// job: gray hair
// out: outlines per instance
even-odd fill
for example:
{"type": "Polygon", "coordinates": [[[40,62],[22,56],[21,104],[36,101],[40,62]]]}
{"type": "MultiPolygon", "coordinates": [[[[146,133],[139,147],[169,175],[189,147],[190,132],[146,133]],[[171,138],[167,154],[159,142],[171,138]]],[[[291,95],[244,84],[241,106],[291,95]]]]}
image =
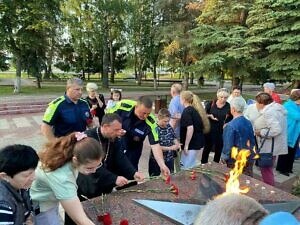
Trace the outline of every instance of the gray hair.
{"type": "Polygon", "coordinates": [[[233,108],[238,112],[241,113],[244,111],[245,107],[245,102],[243,98],[239,96],[240,97],[235,97],[231,100],[230,105],[233,108]]]}
{"type": "Polygon", "coordinates": [[[172,84],[171,88],[178,94],[180,94],[182,90],[182,84],[180,83],[176,83],[172,84]]]}
{"type": "Polygon", "coordinates": [[[93,91],[98,89],[98,87],[96,83],[90,83],[92,82],[88,83],[87,82],[86,89],[88,92],[93,91]]]}
{"type": "Polygon", "coordinates": [[[218,89],[217,93],[217,97],[228,97],[229,96],[229,92],[227,88],[222,88],[218,89]]]}
{"type": "Polygon", "coordinates": [[[83,86],[83,82],[82,79],[81,79],[77,77],[74,77],[69,79],[68,78],[66,88],[68,89],[70,87],[75,84],[80,85],[78,86],[83,86]]]}
{"type": "Polygon", "coordinates": [[[252,198],[243,195],[237,194],[230,194],[223,196],[219,197],[207,203],[207,205],[202,209],[193,225],[211,225],[215,224],[222,225],[235,225],[250,224],[254,224],[268,214],[267,210],[264,209],[262,205],[252,198]]]}

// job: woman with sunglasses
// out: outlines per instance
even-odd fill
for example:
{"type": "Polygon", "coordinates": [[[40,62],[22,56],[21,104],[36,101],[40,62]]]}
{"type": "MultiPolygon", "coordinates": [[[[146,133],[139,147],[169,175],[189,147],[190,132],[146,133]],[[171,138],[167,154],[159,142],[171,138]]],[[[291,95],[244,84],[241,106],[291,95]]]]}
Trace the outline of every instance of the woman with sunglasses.
{"type": "Polygon", "coordinates": [[[102,165],[102,161],[104,154],[102,147],[98,141],[88,137],[84,133],[75,132],[67,136],[58,138],[53,142],[47,143],[44,150],[39,154],[41,162],[37,168],[36,173],[36,179],[33,184],[30,192],[34,204],[40,206],[40,213],[36,217],[36,225],[60,225],[61,223],[58,208],[59,203],[61,204],[65,211],[72,219],[76,224],[85,225],[93,225],[94,223],[87,217],[77,196],[77,188],[76,179],[79,172],[86,175],[93,173],[102,165]]]}

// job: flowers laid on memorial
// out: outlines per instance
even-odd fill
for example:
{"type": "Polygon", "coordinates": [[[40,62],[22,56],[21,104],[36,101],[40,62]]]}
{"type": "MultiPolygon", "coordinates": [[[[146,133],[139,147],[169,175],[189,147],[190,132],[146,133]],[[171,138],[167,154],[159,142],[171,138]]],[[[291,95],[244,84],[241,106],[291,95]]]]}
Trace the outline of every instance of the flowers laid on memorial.
{"type": "Polygon", "coordinates": [[[174,193],[177,197],[179,194],[179,189],[176,185],[172,184],[171,185],[170,189],[172,193],[174,193]]]}
{"type": "Polygon", "coordinates": [[[110,213],[106,212],[107,213],[97,215],[97,218],[98,222],[101,222],[105,225],[112,225],[112,219],[110,213]]]}
{"type": "Polygon", "coordinates": [[[129,223],[127,219],[123,219],[120,221],[120,225],[129,225],[129,223]]]}
{"type": "Polygon", "coordinates": [[[170,184],[171,178],[171,176],[168,176],[163,179],[165,179],[165,183],[168,184],[170,184]]]}
{"type": "Polygon", "coordinates": [[[191,169],[186,169],[185,171],[189,172],[189,176],[191,180],[196,180],[197,176],[197,173],[201,174],[205,174],[209,176],[213,176],[214,178],[218,178],[222,180],[223,180],[224,173],[220,172],[205,168],[205,165],[203,164],[197,167],[195,167],[191,169]]]}
{"type": "Polygon", "coordinates": [[[196,180],[196,176],[197,178],[196,173],[193,169],[190,173],[190,176],[191,180],[196,180]]]}
{"type": "Polygon", "coordinates": [[[131,189],[125,190],[127,189],[121,190],[118,192],[129,193],[129,192],[144,193],[148,192],[155,193],[172,193],[176,195],[177,197],[179,194],[179,189],[176,185],[172,184],[171,185],[169,188],[163,189],[158,189],[160,188],[154,189],[131,189]]]}

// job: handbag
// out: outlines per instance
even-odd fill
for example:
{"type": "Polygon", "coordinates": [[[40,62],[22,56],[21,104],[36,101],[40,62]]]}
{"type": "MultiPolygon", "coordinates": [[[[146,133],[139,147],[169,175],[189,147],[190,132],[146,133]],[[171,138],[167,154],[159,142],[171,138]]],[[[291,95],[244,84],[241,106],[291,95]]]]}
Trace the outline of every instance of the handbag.
{"type": "Polygon", "coordinates": [[[262,148],[268,135],[270,129],[269,129],[266,134],[266,135],[263,140],[260,146],[257,150],[259,157],[256,162],[258,167],[263,168],[272,167],[273,165],[273,157],[274,141],[274,137],[272,137],[272,141],[271,152],[269,153],[260,153],[260,151],[262,148]]]}

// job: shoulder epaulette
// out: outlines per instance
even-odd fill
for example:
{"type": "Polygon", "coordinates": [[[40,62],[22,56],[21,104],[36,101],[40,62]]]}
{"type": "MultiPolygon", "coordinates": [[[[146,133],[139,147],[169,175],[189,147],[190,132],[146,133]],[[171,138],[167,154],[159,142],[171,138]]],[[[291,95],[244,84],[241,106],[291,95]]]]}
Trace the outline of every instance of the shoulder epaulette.
{"type": "Polygon", "coordinates": [[[121,105],[119,106],[126,108],[132,108],[133,105],[131,105],[127,103],[121,102],[121,105]]]}
{"type": "Polygon", "coordinates": [[[152,116],[151,114],[147,117],[147,121],[148,119],[151,124],[157,123],[156,122],[154,116],[152,116]]]}
{"type": "Polygon", "coordinates": [[[61,96],[57,98],[48,104],[55,104],[63,100],[64,98],[64,96],[61,96]]]}

